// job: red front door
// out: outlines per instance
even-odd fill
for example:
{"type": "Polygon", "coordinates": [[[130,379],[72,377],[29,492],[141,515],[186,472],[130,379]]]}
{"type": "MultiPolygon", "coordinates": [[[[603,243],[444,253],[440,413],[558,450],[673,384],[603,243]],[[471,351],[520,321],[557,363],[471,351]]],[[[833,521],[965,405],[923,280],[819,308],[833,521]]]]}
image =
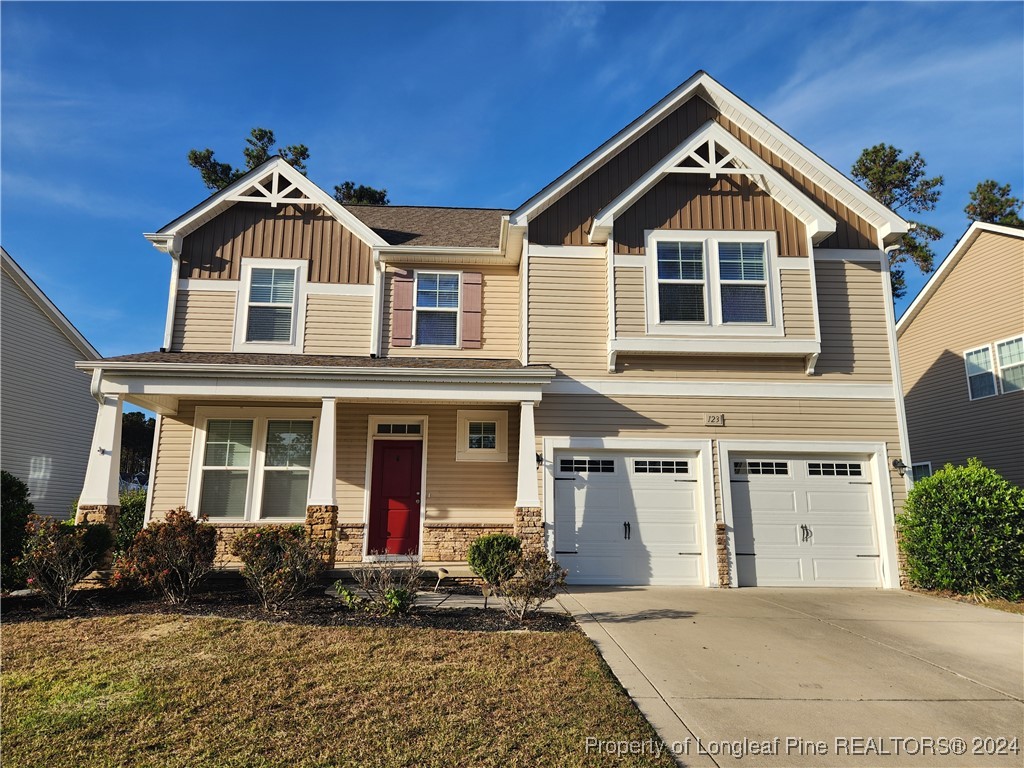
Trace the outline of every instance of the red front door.
{"type": "Polygon", "coordinates": [[[419,541],[422,467],[422,441],[406,441],[376,440],[373,447],[368,544],[367,554],[384,553],[395,555],[417,554],[419,541]]]}

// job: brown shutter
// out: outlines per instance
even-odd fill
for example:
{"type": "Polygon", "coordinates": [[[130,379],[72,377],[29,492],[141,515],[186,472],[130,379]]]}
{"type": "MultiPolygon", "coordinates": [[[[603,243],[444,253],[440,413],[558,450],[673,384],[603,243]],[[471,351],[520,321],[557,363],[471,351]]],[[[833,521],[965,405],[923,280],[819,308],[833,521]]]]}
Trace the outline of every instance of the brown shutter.
{"type": "Polygon", "coordinates": [[[464,272],[462,276],[462,349],[480,349],[482,336],[482,273],[464,272]]]}
{"type": "Polygon", "coordinates": [[[392,322],[391,345],[397,347],[412,347],[413,315],[413,297],[414,280],[411,272],[394,272],[392,280],[392,322]]]}

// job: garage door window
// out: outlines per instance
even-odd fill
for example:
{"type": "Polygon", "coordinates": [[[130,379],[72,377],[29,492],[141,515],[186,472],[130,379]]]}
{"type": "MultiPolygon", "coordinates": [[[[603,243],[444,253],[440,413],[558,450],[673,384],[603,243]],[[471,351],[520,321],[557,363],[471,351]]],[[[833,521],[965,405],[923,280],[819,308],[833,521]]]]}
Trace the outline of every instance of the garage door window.
{"type": "Polygon", "coordinates": [[[585,472],[612,473],[615,471],[613,459],[560,459],[560,471],[566,473],[580,473],[585,472]]]}
{"type": "Polygon", "coordinates": [[[787,476],[789,472],[788,462],[780,461],[748,460],[750,461],[738,461],[734,462],[734,474],[739,475],[758,475],[787,476]]]}
{"type": "Polygon", "coordinates": [[[638,474],[688,474],[688,461],[671,460],[643,459],[645,460],[634,460],[634,472],[638,474]]]}
{"type": "Polygon", "coordinates": [[[862,477],[862,467],[860,463],[838,462],[808,462],[808,476],[833,477],[862,477]]]}

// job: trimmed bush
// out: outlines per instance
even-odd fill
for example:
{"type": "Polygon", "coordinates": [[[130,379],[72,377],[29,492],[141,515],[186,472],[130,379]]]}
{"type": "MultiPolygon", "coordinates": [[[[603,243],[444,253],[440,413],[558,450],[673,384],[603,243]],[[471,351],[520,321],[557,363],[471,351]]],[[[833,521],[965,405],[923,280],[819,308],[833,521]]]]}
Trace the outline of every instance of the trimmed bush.
{"type": "Polygon", "coordinates": [[[967,465],[956,467],[949,464],[933,475],[915,483],[897,520],[900,533],[900,546],[907,558],[908,577],[916,586],[932,589],[944,589],[963,594],[979,593],[1019,601],[1024,595],[1024,491],[975,459],[970,459],[967,465]]]}
{"type": "Polygon", "coordinates": [[[555,597],[560,589],[564,589],[567,573],[557,562],[552,560],[543,552],[519,553],[513,557],[514,575],[502,582],[498,590],[504,600],[503,604],[506,614],[515,619],[521,623],[528,614],[538,611],[542,605],[555,597]]]}
{"type": "Polygon", "coordinates": [[[0,585],[5,590],[19,589],[25,584],[25,575],[23,567],[14,561],[22,556],[26,533],[26,526],[34,508],[29,499],[30,495],[28,486],[17,477],[5,471],[0,471],[0,585]]]}
{"type": "Polygon", "coordinates": [[[250,588],[259,599],[264,610],[274,612],[288,602],[298,597],[318,582],[326,567],[324,562],[325,548],[308,540],[304,527],[297,526],[261,526],[248,529],[235,538],[231,546],[231,552],[243,562],[241,573],[250,588]]]}
{"type": "Polygon", "coordinates": [[[74,588],[79,582],[95,569],[112,545],[113,537],[107,526],[101,524],[81,525],[68,524],[52,518],[31,515],[27,524],[24,554],[20,561],[26,572],[28,586],[39,591],[46,601],[55,608],[65,609],[74,601],[74,588]]]}
{"type": "Polygon", "coordinates": [[[114,548],[116,554],[122,554],[126,552],[139,532],[143,529],[147,496],[147,491],[143,489],[121,491],[119,499],[120,503],[120,510],[117,521],[114,548]]]}
{"type": "Polygon", "coordinates": [[[484,535],[474,540],[470,545],[467,552],[467,561],[473,572],[491,587],[496,589],[506,580],[512,577],[516,571],[515,561],[522,548],[521,541],[515,536],[500,533],[484,535]]]}
{"type": "Polygon", "coordinates": [[[117,586],[142,588],[161,593],[166,601],[172,604],[187,604],[197,584],[212,570],[216,552],[217,533],[215,527],[195,519],[184,507],[169,512],[164,520],[152,522],[137,534],[125,553],[115,561],[114,582],[117,586]]]}

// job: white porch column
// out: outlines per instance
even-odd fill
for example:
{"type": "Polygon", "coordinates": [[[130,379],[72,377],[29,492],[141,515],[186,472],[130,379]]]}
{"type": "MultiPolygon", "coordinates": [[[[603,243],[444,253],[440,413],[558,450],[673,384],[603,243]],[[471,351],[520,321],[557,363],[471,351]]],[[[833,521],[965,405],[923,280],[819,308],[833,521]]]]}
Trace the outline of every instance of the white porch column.
{"type": "Polygon", "coordinates": [[[79,501],[80,516],[82,507],[119,507],[119,471],[121,448],[122,414],[122,397],[106,395],[98,409],[83,488],[79,501]]]}
{"type": "Polygon", "coordinates": [[[541,507],[538,491],[534,415],[535,402],[531,401],[521,401],[520,406],[520,420],[517,494],[516,507],[533,509],[541,507]]]}
{"type": "Polygon", "coordinates": [[[336,506],[336,445],[337,441],[336,418],[336,398],[323,398],[319,421],[316,453],[311,472],[311,484],[307,506],[336,506]]]}

